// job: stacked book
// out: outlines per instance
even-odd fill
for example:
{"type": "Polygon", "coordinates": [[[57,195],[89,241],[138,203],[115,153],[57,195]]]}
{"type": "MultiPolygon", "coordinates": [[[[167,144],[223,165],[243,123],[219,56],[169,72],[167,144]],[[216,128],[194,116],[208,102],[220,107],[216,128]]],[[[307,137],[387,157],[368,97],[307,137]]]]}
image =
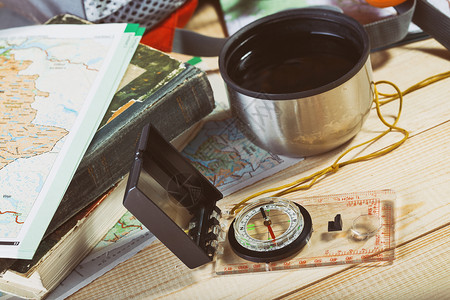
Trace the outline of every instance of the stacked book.
{"type": "Polygon", "coordinates": [[[144,45],[138,43],[144,30],[135,24],[88,24],[70,16],[61,16],[51,21],[49,25],[39,25],[0,31],[0,124],[0,278],[0,291],[28,298],[42,298],[58,285],[104,236],[126,211],[122,205],[124,182],[134,156],[134,149],[142,127],[150,122],[170,141],[212,111],[214,102],[208,80],[203,72],[144,45]]]}

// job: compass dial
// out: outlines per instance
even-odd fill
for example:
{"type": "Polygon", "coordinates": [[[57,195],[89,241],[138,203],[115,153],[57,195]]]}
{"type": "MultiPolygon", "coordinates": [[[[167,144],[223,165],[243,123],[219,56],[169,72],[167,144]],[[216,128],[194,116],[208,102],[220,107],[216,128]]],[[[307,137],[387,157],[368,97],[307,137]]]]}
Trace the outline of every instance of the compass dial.
{"type": "Polygon", "coordinates": [[[270,262],[285,258],[299,251],[308,241],[312,231],[312,224],[310,214],[301,206],[288,200],[279,198],[269,197],[260,200],[245,207],[232,222],[229,229],[228,238],[233,249],[239,256],[252,261],[261,262],[270,262]]]}

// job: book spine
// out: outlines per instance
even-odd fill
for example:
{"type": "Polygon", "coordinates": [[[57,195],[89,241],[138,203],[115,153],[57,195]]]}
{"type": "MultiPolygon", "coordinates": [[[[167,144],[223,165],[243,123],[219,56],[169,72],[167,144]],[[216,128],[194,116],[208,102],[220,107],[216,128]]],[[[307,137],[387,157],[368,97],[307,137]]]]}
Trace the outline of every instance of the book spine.
{"type": "Polygon", "coordinates": [[[47,230],[46,235],[52,232],[73,215],[97,198],[110,188],[129,172],[134,156],[134,150],[139,139],[142,127],[148,123],[152,123],[167,140],[171,140],[212,111],[214,107],[214,100],[211,87],[205,73],[187,64],[186,69],[173,80],[167,84],[167,88],[163,88],[158,90],[150,96],[154,100],[146,100],[133,104],[134,108],[129,112],[122,113],[114,120],[113,124],[108,124],[96,134],[80,164],[47,230]]]}

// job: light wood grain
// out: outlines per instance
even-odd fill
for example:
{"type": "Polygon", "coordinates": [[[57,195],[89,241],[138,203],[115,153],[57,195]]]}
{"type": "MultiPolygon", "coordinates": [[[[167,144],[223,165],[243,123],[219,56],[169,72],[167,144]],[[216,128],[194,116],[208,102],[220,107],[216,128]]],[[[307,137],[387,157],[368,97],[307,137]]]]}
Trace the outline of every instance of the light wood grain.
{"type": "Polygon", "coordinates": [[[392,265],[383,267],[357,266],[343,271],[321,281],[280,296],[279,299],[297,299],[301,298],[314,299],[331,299],[335,298],[346,299],[447,299],[450,292],[450,282],[448,276],[450,269],[448,247],[450,240],[450,225],[447,225],[404,244],[397,248],[397,259],[392,265]]]}
{"type": "MultiPolygon", "coordinates": [[[[450,159],[441,160],[439,156],[442,149],[448,153],[450,138],[448,134],[441,138],[436,138],[450,130],[450,121],[440,126],[424,132],[420,138],[411,139],[407,145],[384,157],[385,161],[381,163],[375,160],[343,169],[334,175],[337,178],[327,185],[322,182],[316,187],[317,194],[326,194],[334,191],[336,186],[350,186],[355,180],[353,174],[358,173],[363,178],[357,181],[358,186],[350,190],[374,188],[393,188],[402,200],[397,210],[397,227],[398,233],[397,242],[401,245],[396,252],[397,257],[391,267],[365,267],[377,278],[382,278],[388,268],[393,275],[397,272],[403,276],[409,264],[404,262],[402,249],[411,250],[409,245],[419,239],[421,244],[417,247],[425,247],[428,241],[432,244],[439,240],[433,233],[437,228],[448,227],[450,206],[448,199],[450,192],[449,177],[450,159]],[[417,154],[403,174],[398,176],[404,167],[395,163],[409,154],[417,154]],[[419,177],[411,169],[416,169],[420,173],[424,173],[424,165],[434,172],[428,172],[419,177]],[[390,172],[384,172],[383,166],[392,166],[390,172]],[[364,169],[372,171],[360,173],[364,169]],[[424,150],[423,145],[428,145],[424,150]]],[[[360,267],[328,267],[262,274],[213,276],[213,266],[209,265],[194,271],[188,269],[168,250],[158,242],[152,245],[128,261],[120,265],[87,287],[79,291],[72,299],[82,299],[93,296],[98,299],[106,299],[115,295],[120,298],[133,296],[140,297],[160,298],[165,295],[169,299],[191,299],[195,298],[208,299],[216,297],[228,299],[241,298],[249,299],[260,298],[272,298],[289,292],[305,288],[324,280],[330,280],[345,271],[349,276],[365,282],[360,276],[360,267]]],[[[409,256],[414,257],[424,255],[424,260],[428,255],[430,261],[448,260],[450,255],[444,240],[437,258],[427,250],[421,250],[409,256]]],[[[436,293],[441,293],[443,288],[448,288],[441,280],[441,272],[436,275],[436,293]]],[[[390,283],[380,279],[377,283],[371,283],[375,290],[378,284],[383,286],[390,283]]],[[[436,270],[430,269],[428,273],[433,276],[436,270]]],[[[415,285],[416,289],[421,290],[421,285],[415,285]]],[[[363,284],[361,292],[365,289],[363,284]]]]}
{"type": "MultiPolygon", "coordinates": [[[[308,190],[289,194],[289,198],[381,189],[394,189],[397,194],[396,218],[397,244],[395,261],[390,265],[378,266],[371,264],[315,268],[298,270],[241,275],[214,276],[212,263],[191,271],[158,241],[68,298],[70,299],[269,299],[273,298],[350,299],[447,299],[450,291],[450,247],[450,106],[448,102],[450,93],[450,78],[406,96],[402,115],[399,125],[411,132],[411,136],[400,148],[379,158],[347,166],[326,177],[308,190]]],[[[427,77],[450,69],[450,53],[434,40],[430,39],[372,54],[375,80],[385,79],[395,82],[402,90],[427,77]]],[[[330,165],[343,150],[377,134],[383,127],[372,111],[361,132],[349,143],[328,153],[309,158],[285,171],[255,184],[220,201],[220,206],[227,206],[265,187],[287,183],[330,165]]],[[[376,148],[387,145],[398,139],[400,135],[390,134],[374,147],[376,148]]],[[[382,107],[384,115],[393,115],[397,110],[397,102],[382,107]]],[[[208,17],[191,26],[207,26],[210,19],[212,11],[208,11],[208,17]]]]}

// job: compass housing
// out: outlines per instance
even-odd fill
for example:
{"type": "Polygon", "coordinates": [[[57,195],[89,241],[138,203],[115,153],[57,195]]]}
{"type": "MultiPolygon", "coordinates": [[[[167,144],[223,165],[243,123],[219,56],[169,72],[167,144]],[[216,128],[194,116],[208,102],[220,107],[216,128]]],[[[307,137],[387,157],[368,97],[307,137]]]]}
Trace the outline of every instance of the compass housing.
{"type": "Polygon", "coordinates": [[[247,260],[255,262],[271,262],[290,257],[301,250],[305,246],[309,240],[312,232],[312,223],[311,216],[305,208],[298,204],[288,200],[269,196],[247,206],[238,214],[229,227],[228,236],[228,240],[232,248],[237,255],[247,260]],[[259,233],[253,233],[256,231],[263,232],[266,226],[273,226],[278,235],[273,240],[268,233],[266,239],[259,233]],[[268,218],[264,213],[258,218],[261,209],[268,213],[268,218]],[[271,219],[268,223],[267,219],[271,219]]]}

